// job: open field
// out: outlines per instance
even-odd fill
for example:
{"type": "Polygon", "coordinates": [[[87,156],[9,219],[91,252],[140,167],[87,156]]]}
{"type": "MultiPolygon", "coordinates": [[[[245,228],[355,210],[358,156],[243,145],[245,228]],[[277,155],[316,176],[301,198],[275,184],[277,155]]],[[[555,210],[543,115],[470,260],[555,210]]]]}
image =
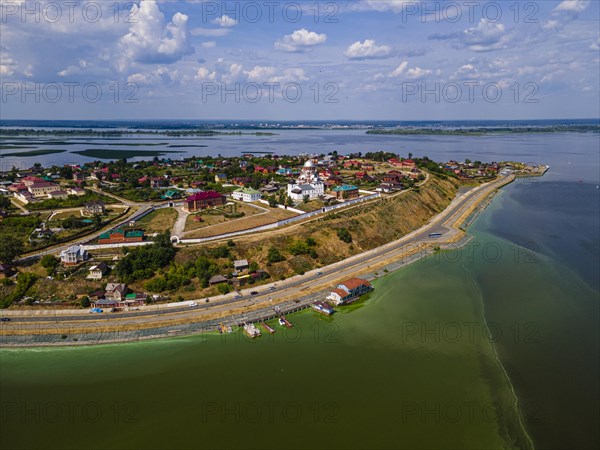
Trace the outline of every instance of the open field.
{"type": "Polygon", "coordinates": [[[251,216],[265,213],[260,209],[241,202],[230,202],[226,206],[215,209],[209,209],[196,214],[190,214],[186,221],[185,232],[193,231],[219,224],[238,220],[242,220],[251,216]],[[228,218],[223,214],[235,212],[238,213],[244,213],[244,216],[240,218],[228,218]],[[195,222],[193,218],[198,216],[202,216],[203,222],[195,222]],[[233,209],[233,205],[235,205],[235,210],[233,209]]]}
{"type": "Polygon", "coordinates": [[[294,208],[307,212],[311,212],[313,211],[322,209],[324,205],[324,201],[316,199],[318,200],[313,200],[308,202],[308,203],[301,202],[294,208]]]}
{"type": "Polygon", "coordinates": [[[144,229],[147,234],[156,233],[154,232],[161,233],[168,229],[170,230],[174,225],[178,215],[176,210],[171,208],[162,209],[156,210],[137,221],[136,220],[136,225],[144,229]]]}
{"type": "Polygon", "coordinates": [[[190,232],[186,234],[186,238],[198,238],[218,235],[226,233],[234,232],[265,225],[296,216],[298,214],[278,208],[263,214],[256,214],[252,216],[248,216],[222,223],[213,226],[201,228],[190,232]]]}

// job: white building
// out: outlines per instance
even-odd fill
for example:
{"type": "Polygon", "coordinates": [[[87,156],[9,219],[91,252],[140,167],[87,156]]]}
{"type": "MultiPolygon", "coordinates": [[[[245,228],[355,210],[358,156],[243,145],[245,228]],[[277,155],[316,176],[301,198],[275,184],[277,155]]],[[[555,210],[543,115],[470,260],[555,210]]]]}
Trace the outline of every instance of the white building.
{"type": "Polygon", "coordinates": [[[314,163],[309,159],[303,166],[300,176],[295,183],[288,184],[287,193],[294,201],[302,201],[306,195],[307,197],[312,200],[324,195],[324,184],[318,174],[314,163]]]}
{"type": "Polygon", "coordinates": [[[86,250],[82,247],[78,245],[74,245],[65,250],[63,250],[60,255],[61,261],[64,265],[75,265],[88,259],[88,254],[86,250]]]}
{"type": "Polygon", "coordinates": [[[101,280],[108,270],[108,266],[104,263],[102,262],[97,265],[95,265],[89,269],[89,274],[87,277],[87,279],[97,280],[101,280]]]}
{"type": "Polygon", "coordinates": [[[254,189],[245,187],[237,190],[232,193],[232,196],[234,199],[246,202],[254,202],[260,200],[262,196],[260,192],[254,189]]]}

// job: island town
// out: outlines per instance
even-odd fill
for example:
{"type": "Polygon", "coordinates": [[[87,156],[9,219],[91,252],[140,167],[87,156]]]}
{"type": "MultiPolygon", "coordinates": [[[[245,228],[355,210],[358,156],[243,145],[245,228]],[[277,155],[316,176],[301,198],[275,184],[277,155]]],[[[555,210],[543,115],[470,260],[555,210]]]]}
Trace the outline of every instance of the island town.
{"type": "MultiPolygon", "coordinates": [[[[482,188],[512,181],[515,176],[542,176],[549,167],[510,162],[450,161],[440,163],[425,157],[378,152],[343,155],[333,152],[328,154],[291,156],[244,154],[238,157],[155,158],[148,161],[113,161],[46,167],[36,164],[25,171],[13,168],[0,174],[0,294],[4,335],[10,335],[10,328],[31,314],[51,311],[63,318],[87,312],[110,319],[161,307],[166,315],[176,312],[183,316],[200,309],[219,332],[232,331],[227,318],[252,338],[260,335],[259,323],[269,334],[275,331],[265,320],[273,317],[281,326],[293,326],[284,313],[309,308],[328,317],[338,308],[353,303],[372,290],[373,270],[365,278],[351,268],[327,270],[389,244],[430,223],[434,215],[442,216],[460,191],[477,191],[482,188]],[[301,294],[315,294],[300,302],[300,293],[289,289],[300,283],[307,283],[301,294]]],[[[457,240],[459,229],[444,234],[439,227],[423,235],[433,249],[442,234],[457,240]]]]}

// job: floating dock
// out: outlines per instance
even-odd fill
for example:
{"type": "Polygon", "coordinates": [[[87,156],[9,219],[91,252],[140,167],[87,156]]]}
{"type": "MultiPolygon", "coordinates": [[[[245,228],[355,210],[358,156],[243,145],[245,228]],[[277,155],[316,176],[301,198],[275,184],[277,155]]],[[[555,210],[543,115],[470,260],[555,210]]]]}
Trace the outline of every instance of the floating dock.
{"type": "Polygon", "coordinates": [[[261,322],[262,327],[268,332],[271,334],[274,334],[276,330],[274,329],[264,322],[261,322]]]}

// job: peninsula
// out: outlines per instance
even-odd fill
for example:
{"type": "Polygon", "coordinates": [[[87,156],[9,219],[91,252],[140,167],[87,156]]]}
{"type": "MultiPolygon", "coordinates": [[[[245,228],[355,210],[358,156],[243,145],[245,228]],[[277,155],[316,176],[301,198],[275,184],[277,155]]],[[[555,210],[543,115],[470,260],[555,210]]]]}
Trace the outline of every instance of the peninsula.
{"type": "Polygon", "coordinates": [[[543,175],[548,168],[513,162],[449,161],[441,163],[429,159],[378,152],[342,156],[334,152],[327,155],[292,156],[265,154],[228,158],[200,157],[175,160],[157,158],[133,163],[123,160],[58,167],[34,166],[24,172],[14,169],[2,175],[0,238],[2,320],[2,345],[70,345],[138,339],[226,329],[254,323],[316,305],[327,312],[326,299],[343,306],[346,294],[338,288],[358,276],[364,283],[426,255],[469,240],[463,228],[496,190],[518,176],[543,175]],[[130,331],[126,340],[123,335],[124,323],[130,331]],[[89,334],[90,326],[99,327],[89,334]]]}

